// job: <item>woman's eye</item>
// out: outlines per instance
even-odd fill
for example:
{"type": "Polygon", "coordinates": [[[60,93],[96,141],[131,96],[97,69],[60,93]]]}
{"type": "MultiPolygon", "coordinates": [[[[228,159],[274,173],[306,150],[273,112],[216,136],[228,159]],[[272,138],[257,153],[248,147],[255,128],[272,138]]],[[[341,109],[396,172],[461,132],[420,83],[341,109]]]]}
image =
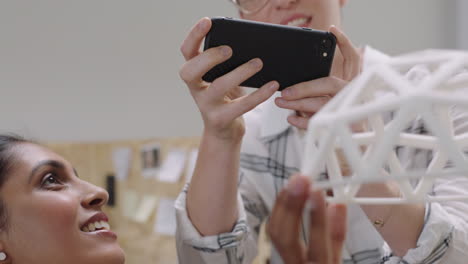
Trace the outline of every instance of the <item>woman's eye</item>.
{"type": "Polygon", "coordinates": [[[62,184],[61,183],[58,178],[55,174],[47,174],[44,178],[42,182],[42,186],[48,187],[47,186],[62,184]]]}

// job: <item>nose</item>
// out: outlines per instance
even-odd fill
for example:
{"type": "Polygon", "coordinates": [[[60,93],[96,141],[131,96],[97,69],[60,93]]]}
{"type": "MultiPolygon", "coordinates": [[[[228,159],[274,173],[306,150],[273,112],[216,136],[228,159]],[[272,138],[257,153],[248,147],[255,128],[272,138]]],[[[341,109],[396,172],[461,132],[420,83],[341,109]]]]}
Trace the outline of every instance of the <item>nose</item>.
{"type": "Polygon", "coordinates": [[[277,9],[288,9],[295,6],[301,0],[273,0],[275,3],[277,9]]]}
{"type": "Polygon", "coordinates": [[[103,206],[107,204],[109,197],[109,195],[107,191],[100,187],[94,185],[87,182],[83,182],[84,188],[84,193],[83,198],[81,203],[84,208],[91,209],[95,209],[100,210],[103,206]]]}

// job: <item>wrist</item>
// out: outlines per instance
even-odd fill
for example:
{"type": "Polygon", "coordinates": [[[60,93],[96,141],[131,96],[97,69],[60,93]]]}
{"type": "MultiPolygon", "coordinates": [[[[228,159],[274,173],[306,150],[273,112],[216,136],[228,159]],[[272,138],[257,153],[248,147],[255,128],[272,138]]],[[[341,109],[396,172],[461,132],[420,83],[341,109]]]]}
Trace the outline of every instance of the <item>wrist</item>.
{"type": "Polygon", "coordinates": [[[381,182],[376,183],[370,183],[362,184],[358,192],[357,196],[360,197],[390,197],[388,198],[395,197],[399,197],[400,195],[400,190],[398,185],[390,182],[381,182]]]}
{"type": "Polygon", "coordinates": [[[217,142],[225,144],[237,144],[241,142],[245,133],[245,128],[242,126],[237,126],[233,127],[227,128],[221,130],[217,129],[215,129],[205,128],[203,132],[203,137],[210,141],[217,142]]]}

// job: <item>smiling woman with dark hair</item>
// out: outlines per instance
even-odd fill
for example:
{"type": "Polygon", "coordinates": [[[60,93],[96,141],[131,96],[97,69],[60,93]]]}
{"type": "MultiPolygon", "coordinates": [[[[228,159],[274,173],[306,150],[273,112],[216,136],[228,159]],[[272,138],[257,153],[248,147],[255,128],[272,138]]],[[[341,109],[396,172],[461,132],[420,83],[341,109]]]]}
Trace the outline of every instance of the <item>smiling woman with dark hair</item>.
{"type": "Polygon", "coordinates": [[[120,264],[125,262],[125,257],[123,251],[117,243],[117,235],[110,230],[107,217],[102,211],[102,207],[108,202],[108,195],[105,190],[80,179],[71,164],[62,157],[41,145],[17,136],[0,135],[0,264],[7,263],[27,264],[42,263],[59,263],[68,264],[79,263],[120,264]]]}

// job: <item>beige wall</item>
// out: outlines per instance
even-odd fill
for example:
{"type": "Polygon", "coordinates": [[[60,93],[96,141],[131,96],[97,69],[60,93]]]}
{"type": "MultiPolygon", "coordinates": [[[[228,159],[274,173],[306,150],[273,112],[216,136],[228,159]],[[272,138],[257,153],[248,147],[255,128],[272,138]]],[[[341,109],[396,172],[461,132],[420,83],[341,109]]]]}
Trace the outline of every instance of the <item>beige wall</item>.
{"type": "MultiPolygon", "coordinates": [[[[0,131],[15,131],[44,140],[64,141],[87,141],[187,136],[199,135],[202,128],[199,115],[185,87],[179,80],[177,71],[183,61],[178,50],[185,33],[199,17],[220,15],[235,16],[235,11],[226,0],[136,0],[132,1],[114,0],[82,0],[78,1],[54,0],[2,0],[0,4],[0,131]]],[[[344,13],[347,33],[359,44],[367,43],[393,54],[423,48],[455,48],[456,38],[454,28],[456,21],[454,0],[351,0],[344,13]]]]}

